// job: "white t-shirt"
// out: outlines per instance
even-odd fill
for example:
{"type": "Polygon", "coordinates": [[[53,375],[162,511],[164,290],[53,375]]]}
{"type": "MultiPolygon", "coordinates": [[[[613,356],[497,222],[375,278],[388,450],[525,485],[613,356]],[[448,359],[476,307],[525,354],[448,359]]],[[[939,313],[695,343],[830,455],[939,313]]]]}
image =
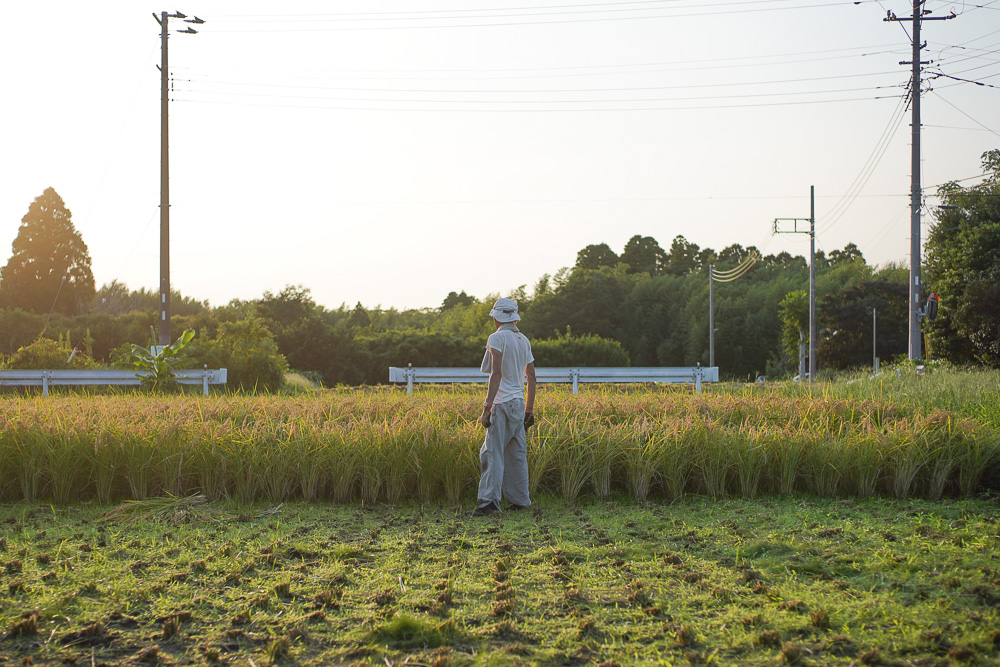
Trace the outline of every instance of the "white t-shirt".
{"type": "Polygon", "coordinates": [[[501,382],[493,403],[502,403],[516,398],[523,399],[524,395],[525,367],[534,361],[529,340],[511,324],[504,324],[494,333],[489,336],[487,343],[487,348],[480,370],[485,373],[492,373],[492,358],[490,352],[491,348],[500,351],[502,355],[501,368],[501,382]]]}

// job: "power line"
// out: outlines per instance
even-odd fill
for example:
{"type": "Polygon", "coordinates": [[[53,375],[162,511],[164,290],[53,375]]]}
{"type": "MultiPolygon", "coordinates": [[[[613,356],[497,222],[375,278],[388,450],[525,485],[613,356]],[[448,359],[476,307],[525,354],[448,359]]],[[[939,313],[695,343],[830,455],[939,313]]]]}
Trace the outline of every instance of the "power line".
{"type": "Polygon", "coordinates": [[[968,118],[984,129],[998,137],[1000,137],[1000,133],[998,133],[992,129],[980,122],[964,111],[943,97],[936,91],[932,91],[935,95],[937,97],[956,110],[960,113],[968,118]]]}
{"type": "MultiPolygon", "coordinates": [[[[834,226],[847,211],[856,199],[867,183],[884,156],[905,115],[905,97],[902,97],[863,167],[842,197],[828,214],[830,219],[820,228],[819,233],[824,233],[834,226]]],[[[910,86],[906,87],[908,94],[910,86]]]]}
{"type": "MultiPolygon", "coordinates": [[[[199,73],[221,72],[228,73],[245,72],[257,79],[262,73],[283,78],[326,79],[332,74],[352,73],[357,74],[397,74],[401,75],[426,74],[477,74],[470,77],[392,76],[333,77],[342,80],[448,80],[476,79],[549,78],[654,73],[668,71],[686,71],[695,70],[779,66],[809,62],[866,57],[900,52],[898,48],[886,49],[893,44],[877,45],[783,53],[779,54],[691,60],[552,67],[460,69],[340,69],[308,70],[262,70],[258,68],[196,68],[199,73]],[[578,72],[578,70],[601,70],[643,67],[669,67],[669,69],[599,72],[578,72]],[[518,74],[511,76],[485,76],[508,72],[556,72],[567,71],[571,73],[528,75],[518,74]],[[885,49],[817,58],[801,58],[810,55],[856,51],[860,49],[885,49]],[[754,62],[755,60],[792,59],[785,62],[754,62]]],[[[174,67],[174,72],[194,69],[189,67],[174,67]]]]}
{"type": "MultiPolygon", "coordinates": [[[[552,5],[532,5],[516,7],[501,7],[464,9],[369,12],[345,12],[291,15],[285,14],[261,15],[216,15],[215,20],[234,22],[257,22],[266,21],[270,23],[283,21],[290,22],[324,20],[346,20],[340,17],[366,16],[371,17],[393,17],[433,14],[457,14],[479,12],[516,12],[528,10],[586,8],[592,11],[645,11],[662,8],[642,8],[620,9],[625,5],[673,4],[682,0],[627,0],[623,2],[584,3],[552,5]],[[614,7],[610,10],[600,10],[599,7],[614,7]]],[[[742,0],[738,2],[729,1],[712,3],[704,2],[694,5],[677,7],[682,8],[760,4],[772,4],[776,2],[787,2],[796,0],[742,0]]]]}
{"type": "MultiPolygon", "coordinates": [[[[351,31],[434,29],[445,28],[506,27],[515,26],[585,23],[638,20],[688,18],[792,10],[801,10],[843,6],[843,2],[827,2],[815,4],[789,7],[775,7],[712,12],[681,13],[638,16],[619,16],[579,19],[563,19],[551,21],[517,21],[505,23],[467,23],[424,25],[392,25],[345,27],[314,27],[291,29],[271,28],[224,30],[215,30],[215,34],[263,32],[271,33],[288,32],[328,32],[351,31]]],[[[538,14],[523,14],[483,15],[476,17],[436,17],[436,20],[466,20],[478,18],[487,18],[531,16],[559,16],[567,14],[596,12],[549,12],[538,14]]],[[[381,21],[394,21],[417,20],[418,17],[408,19],[400,17],[395,19],[376,18],[343,19],[338,22],[381,21]]],[[[863,4],[879,0],[854,0],[853,4],[863,4]]],[[[214,17],[213,22],[226,24],[226,20],[214,17]]],[[[626,11],[652,11],[654,10],[624,10],[626,11]]],[[[679,8],[684,9],[695,8],[692,6],[679,8]]],[[[622,10],[604,10],[608,11],[624,11],[622,10]]]]}
{"type": "MultiPolygon", "coordinates": [[[[241,102],[171,98],[175,102],[277,108],[290,108],[343,111],[424,112],[508,113],[550,113],[573,112],[667,111],[700,110],[765,107],[792,106],[869,101],[895,98],[899,95],[883,95],[833,99],[778,102],[690,106],[656,107],[609,107],[588,109],[571,107],[543,109],[466,109],[451,107],[402,108],[398,107],[349,106],[307,105],[241,102]]],[[[618,102],[610,100],[605,103],[618,102]]]]}
{"type": "MultiPolygon", "coordinates": [[[[175,79],[175,81],[199,84],[289,89],[376,92],[445,93],[486,94],[548,94],[594,92],[619,92],[696,89],[711,88],[771,85],[894,75],[893,71],[863,73],[789,79],[741,82],[735,83],[710,83],[662,86],[645,86],[590,88],[526,89],[427,89],[405,88],[385,88],[330,86],[311,86],[294,84],[223,81],[208,79],[175,79]]],[[[860,89],[848,89],[853,92],[860,89]]]]}

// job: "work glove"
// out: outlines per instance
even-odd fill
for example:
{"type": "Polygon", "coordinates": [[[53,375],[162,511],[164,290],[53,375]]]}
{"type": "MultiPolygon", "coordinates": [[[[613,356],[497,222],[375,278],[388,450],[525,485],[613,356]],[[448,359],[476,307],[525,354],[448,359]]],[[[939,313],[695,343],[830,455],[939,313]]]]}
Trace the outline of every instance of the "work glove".
{"type": "Polygon", "coordinates": [[[535,417],[533,412],[526,412],[524,419],[524,425],[525,429],[530,428],[535,422],[535,417]]]}

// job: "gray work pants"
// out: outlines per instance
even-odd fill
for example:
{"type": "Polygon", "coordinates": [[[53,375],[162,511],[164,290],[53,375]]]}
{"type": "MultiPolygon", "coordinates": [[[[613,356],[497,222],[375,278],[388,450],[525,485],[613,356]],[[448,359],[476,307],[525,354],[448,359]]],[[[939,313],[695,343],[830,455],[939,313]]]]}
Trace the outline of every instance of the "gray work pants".
{"type": "Polygon", "coordinates": [[[478,492],[479,505],[484,506],[492,502],[499,506],[502,497],[510,503],[525,507],[531,504],[529,497],[526,434],[524,426],[525,406],[523,399],[514,399],[492,406],[489,427],[480,452],[481,476],[478,492]]]}

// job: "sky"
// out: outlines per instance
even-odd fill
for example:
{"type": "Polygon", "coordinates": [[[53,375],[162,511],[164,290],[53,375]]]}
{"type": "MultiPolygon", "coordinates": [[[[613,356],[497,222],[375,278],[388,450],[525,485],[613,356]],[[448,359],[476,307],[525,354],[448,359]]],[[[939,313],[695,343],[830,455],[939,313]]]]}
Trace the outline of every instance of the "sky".
{"type": "MultiPolygon", "coordinates": [[[[85,6],[64,0],[41,0],[4,6],[4,121],[0,127],[0,259],[5,262],[27,207],[49,186],[59,192],[90,251],[95,282],[159,289],[160,27],[153,16],[165,10],[202,18],[204,25],[169,20],[171,285],[182,294],[219,305],[302,284],[323,307],[436,308],[450,291],[501,296],[573,264],[580,248],[603,242],[619,253],[633,235],[653,236],[666,249],[676,235],[717,251],[732,244],[808,256],[808,235],[772,233],[775,218],[809,218],[811,185],[815,187],[817,248],[828,252],[854,242],[870,263],[909,262],[910,114],[904,97],[910,76],[910,22],[886,22],[887,11],[906,18],[912,7],[901,0],[412,0],[240,2],[182,0],[177,6],[118,0],[85,6]]],[[[931,226],[937,184],[980,176],[982,152],[1000,147],[1000,1],[928,2],[929,16],[957,18],[924,22],[922,121],[923,240],[931,226]]]]}

